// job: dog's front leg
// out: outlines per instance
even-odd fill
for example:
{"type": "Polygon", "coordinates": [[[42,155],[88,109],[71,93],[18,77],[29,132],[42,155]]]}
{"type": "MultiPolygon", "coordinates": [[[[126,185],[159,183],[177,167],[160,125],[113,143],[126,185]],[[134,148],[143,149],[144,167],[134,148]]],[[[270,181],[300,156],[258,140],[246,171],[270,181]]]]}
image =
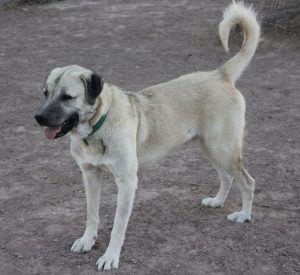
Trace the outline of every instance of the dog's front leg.
{"type": "Polygon", "coordinates": [[[86,252],[91,250],[95,243],[97,236],[97,232],[99,221],[99,208],[101,187],[101,183],[102,171],[95,167],[89,166],[91,167],[81,168],[83,176],[83,179],[86,197],[87,207],[87,213],[86,228],[83,236],[75,241],[70,251],[77,252],[86,252]]]}
{"type": "Polygon", "coordinates": [[[137,165],[133,164],[130,168],[125,169],[125,171],[119,167],[116,169],[120,170],[115,174],[114,172],[115,179],[118,187],[117,208],[110,240],[109,245],[104,255],[98,259],[97,264],[99,270],[109,270],[113,269],[118,268],[119,258],[122,246],[125,238],[125,234],[127,226],[132,210],[135,193],[137,186],[137,165]]]}

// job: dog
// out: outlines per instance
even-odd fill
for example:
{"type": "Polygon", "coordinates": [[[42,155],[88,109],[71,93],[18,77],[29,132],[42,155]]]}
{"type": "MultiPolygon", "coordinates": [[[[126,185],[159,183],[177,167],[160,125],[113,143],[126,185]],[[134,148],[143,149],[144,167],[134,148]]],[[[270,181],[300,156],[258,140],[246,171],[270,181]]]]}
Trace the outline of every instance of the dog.
{"type": "Polygon", "coordinates": [[[98,270],[109,270],[118,268],[121,249],[124,242],[127,225],[131,214],[138,181],[137,174],[138,168],[148,163],[153,163],[164,157],[175,148],[189,141],[193,141],[201,150],[216,170],[220,179],[220,188],[216,196],[203,199],[202,204],[209,207],[223,207],[234,179],[239,185],[242,197],[242,209],[228,216],[229,220],[241,223],[250,220],[255,182],[242,164],[242,152],[245,121],[245,99],[235,86],[235,83],[253,57],[259,42],[260,26],[252,9],[241,3],[233,2],[224,12],[224,16],[219,26],[219,36],[224,47],[227,52],[230,29],[237,24],[241,26],[244,32],[244,42],[239,52],[217,69],[209,72],[197,72],[185,75],[171,81],[146,88],[137,93],[127,92],[117,87],[104,82],[101,76],[90,70],[77,65],[56,68],[51,71],[47,78],[44,90],[45,100],[43,105],[35,116],[38,124],[45,127],[45,134],[48,139],[53,140],[68,134],[71,140],[70,150],[82,173],[87,202],[87,214],[86,227],[83,236],[76,240],[71,248],[73,252],[89,252],[96,241],[99,222],[99,204],[102,185],[101,178],[104,172],[112,172],[118,188],[117,207],[109,244],[105,253],[97,262],[98,270]]]}

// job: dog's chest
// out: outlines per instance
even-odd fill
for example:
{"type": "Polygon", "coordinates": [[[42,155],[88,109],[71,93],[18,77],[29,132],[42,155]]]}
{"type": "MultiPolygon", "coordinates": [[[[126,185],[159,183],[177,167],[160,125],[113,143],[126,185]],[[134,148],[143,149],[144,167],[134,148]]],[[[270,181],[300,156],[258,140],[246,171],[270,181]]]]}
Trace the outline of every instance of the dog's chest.
{"type": "Polygon", "coordinates": [[[108,154],[107,149],[103,141],[98,141],[100,142],[94,143],[84,144],[84,142],[80,140],[72,140],[71,143],[71,153],[73,157],[74,157],[78,164],[82,165],[85,164],[90,164],[94,166],[100,166],[110,164],[109,158],[108,154]]]}

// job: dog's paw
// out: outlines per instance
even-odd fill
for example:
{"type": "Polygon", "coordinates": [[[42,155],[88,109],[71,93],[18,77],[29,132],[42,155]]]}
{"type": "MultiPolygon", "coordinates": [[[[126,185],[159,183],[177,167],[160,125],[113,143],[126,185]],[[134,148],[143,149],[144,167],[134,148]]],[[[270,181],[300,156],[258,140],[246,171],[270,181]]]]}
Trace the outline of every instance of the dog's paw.
{"type": "Polygon", "coordinates": [[[241,212],[235,212],[227,216],[228,220],[240,223],[244,223],[246,221],[250,221],[251,217],[251,215],[250,214],[243,211],[239,211],[241,212]]]}
{"type": "Polygon", "coordinates": [[[118,268],[119,260],[119,254],[112,251],[106,251],[104,255],[98,259],[98,260],[96,264],[98,268],[98,271],[105,270],[109,270],[116,269],[118,268]]]}
{"type": "Polygon", "coordinates": [[[96,237],[88,238],[84,237],[80,237],[82,238],[77,239],[73,244],[70,251],[78,253],[81,252],[87,252],[91,250],[95,243],[96,239],[96,237]]]}
{"type": "Polygon", "coordinates": [[[223,205],[225,204],[221,202],[217,200],[216,199],[216,198],[209,197],[202,200],[202,206],[211,207],[216,208],[225,206],[223,205]]]}

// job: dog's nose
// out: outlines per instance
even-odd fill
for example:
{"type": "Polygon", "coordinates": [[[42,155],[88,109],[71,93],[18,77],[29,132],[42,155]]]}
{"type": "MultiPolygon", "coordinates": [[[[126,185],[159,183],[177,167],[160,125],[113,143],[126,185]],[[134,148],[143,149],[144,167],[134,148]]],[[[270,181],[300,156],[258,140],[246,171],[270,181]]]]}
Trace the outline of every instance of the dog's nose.
{"type": "Polygon", "coordinates": [[[44,126],[46,123],[46,119],[43,115],[37,114],[36,113],[35,118],[36,120],[40,126],[44,126]]]}

